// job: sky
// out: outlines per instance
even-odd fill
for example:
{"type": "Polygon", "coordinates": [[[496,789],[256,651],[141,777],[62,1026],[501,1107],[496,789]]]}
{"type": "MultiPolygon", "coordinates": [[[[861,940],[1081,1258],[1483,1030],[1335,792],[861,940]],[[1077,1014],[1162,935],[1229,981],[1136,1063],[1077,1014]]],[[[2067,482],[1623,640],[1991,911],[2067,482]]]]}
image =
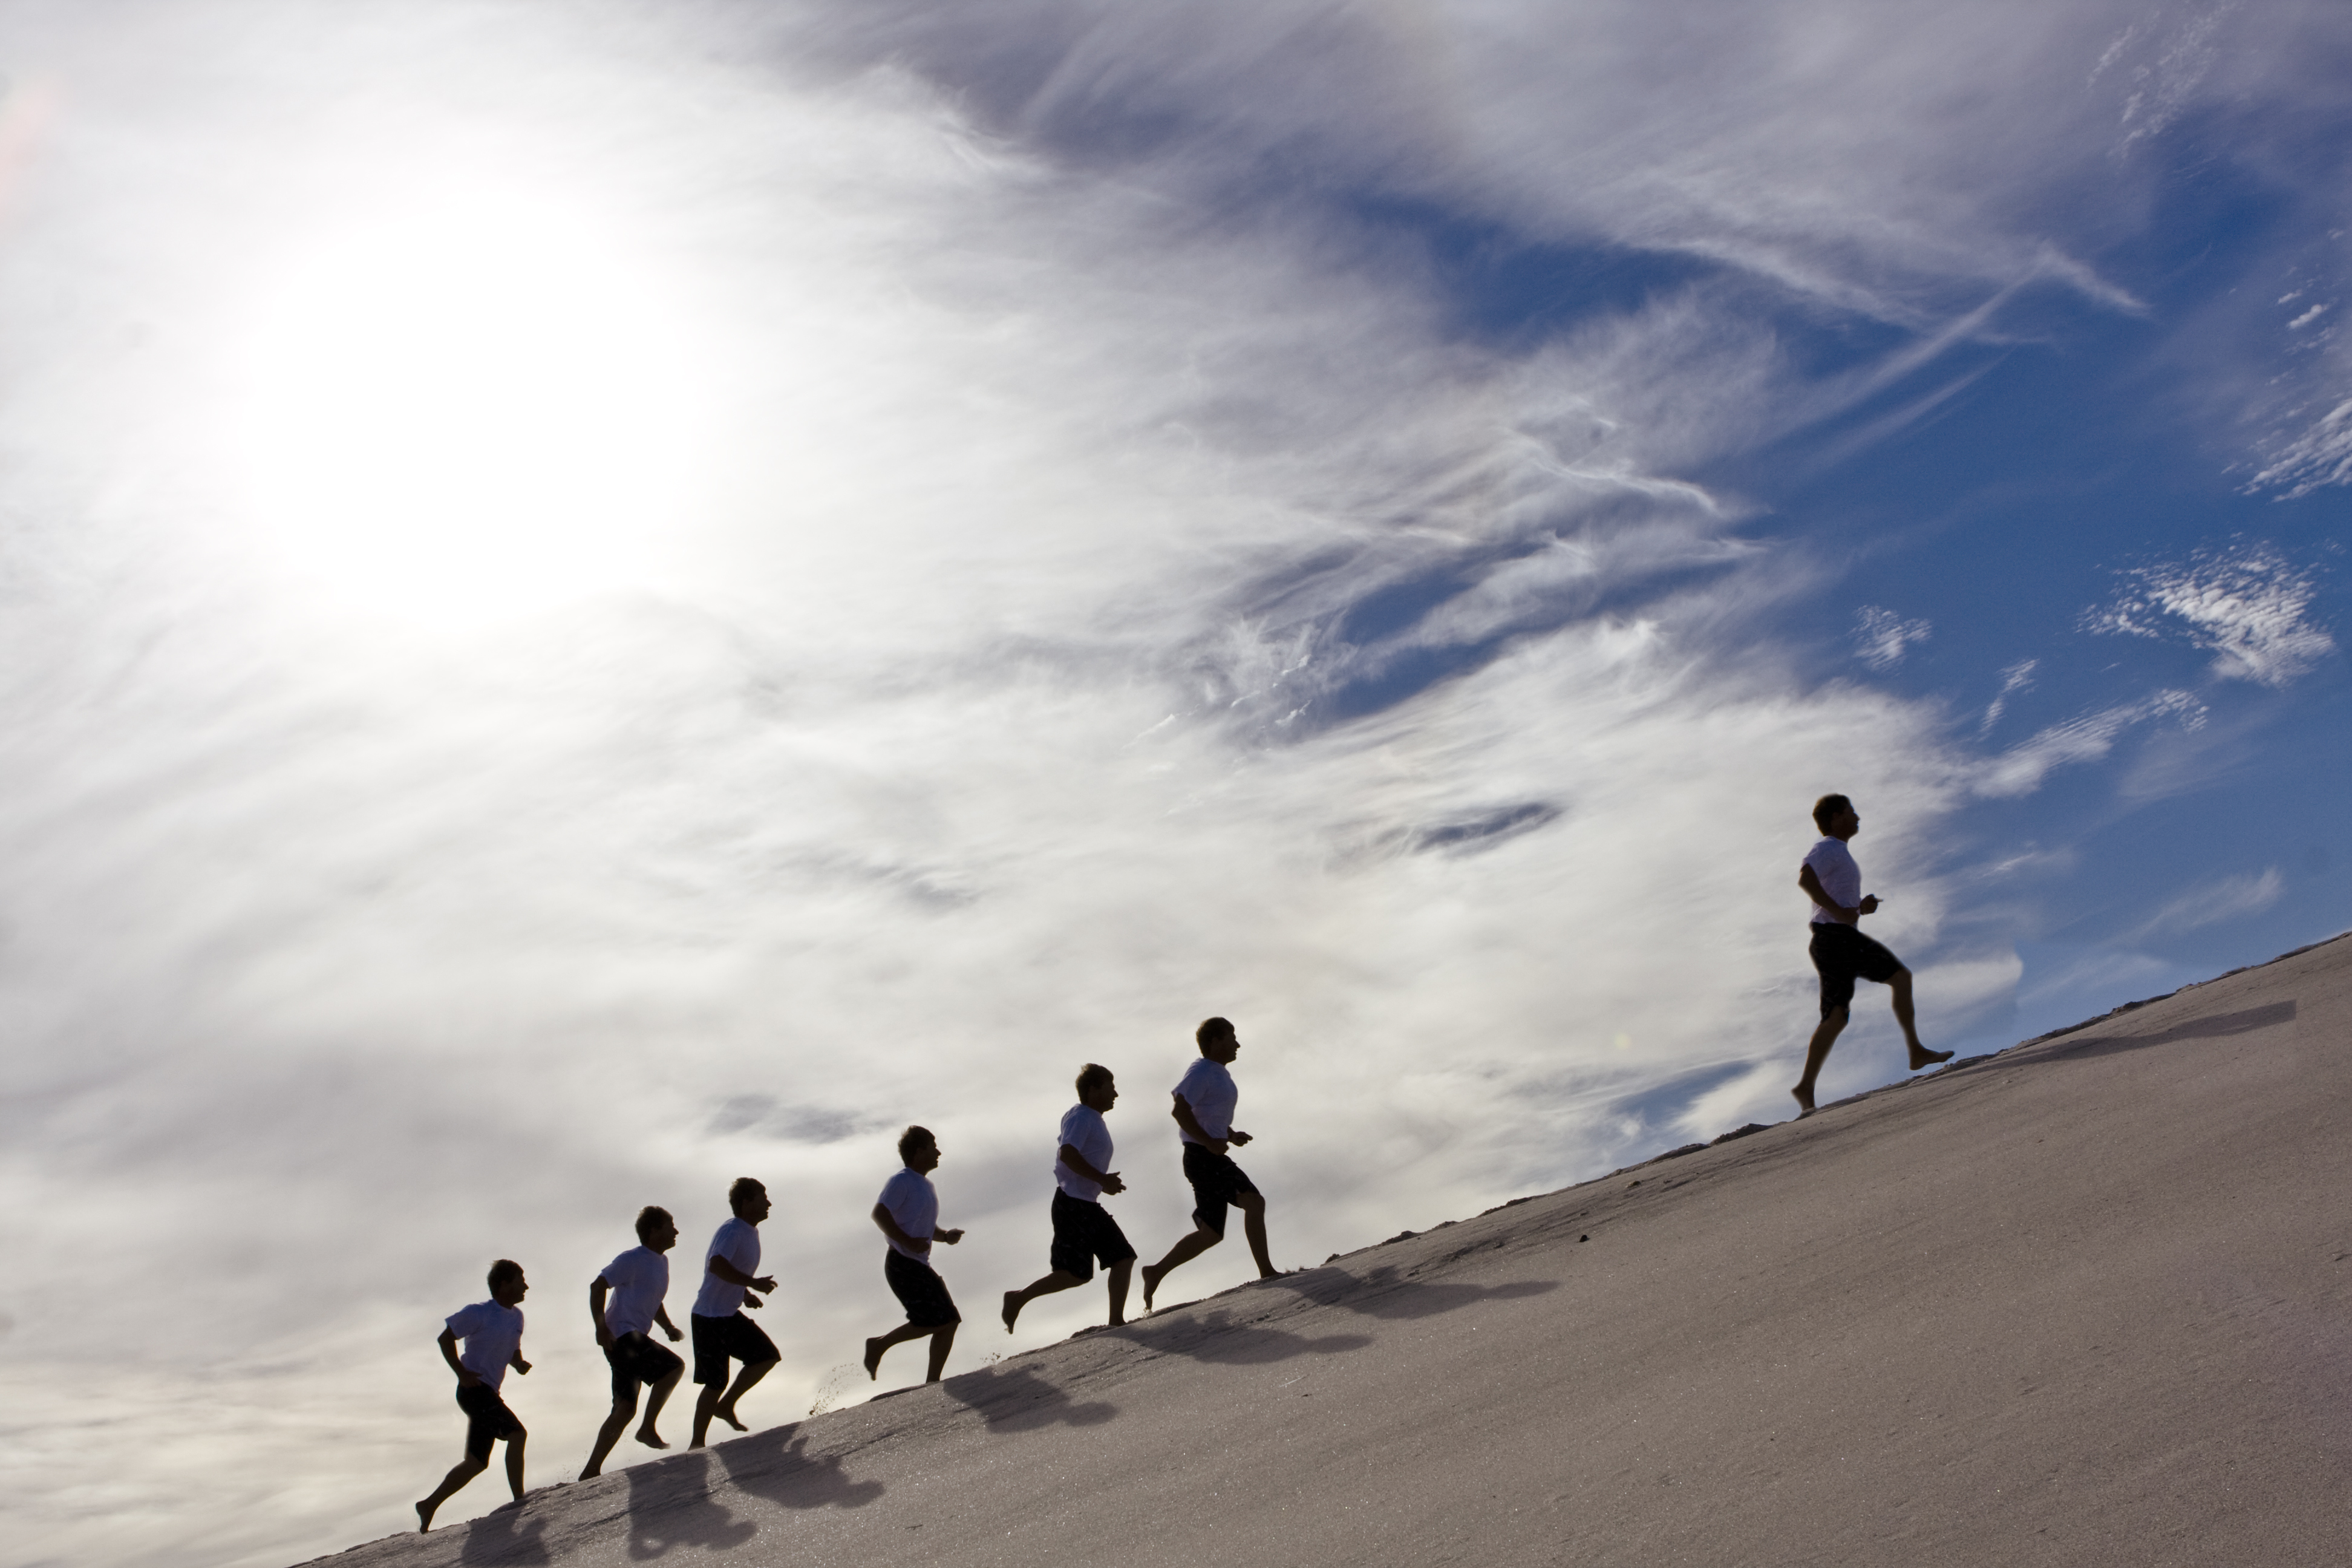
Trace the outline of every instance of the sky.
{"type": "MultiPolygon", "coordinates": [[[[393,1532],[461,1446],[434,1335],[499,1256],[526,1265],[532,1376],[509,1382],[539,1483],[575,1473],[607,1397],[583,1294],[647,1202],[678,1215],[685,1279],[740,1173],[766,1181],[779,1370],[745,1405],[761,1426],[854,1397],[859,1342],[898,1321],[867,1213],[909,1121],[939,1132],[945,1275],[968,1313],[950,1373],[1100,1321],[1094,1288],[1037,1301],[1008,1340],[988,1307],[1045,1268],[1054,1129],[1087,1060],[1119,1074],[1118,1215],[1148,1259],[1190,1226],[1166,1100],[1202,1016],[1236,1020],[1246,1163],[1290,1267],[1785,1115],[1815,1005],[1795,876],[1819,794],[1853,795],[1874,931],[1915,970],[1927,1040],[1975,1054],[2352,927],[2346,531],[2352,490],[2351,14],[2336,4],[1383,3],[1021,1],[11,0],[0,30],[0,1564],[281,1564],[393,1532]]],[[[1900,1040],[1871,987],[1822,1079],[1824,1101],[1900,1077],[1900,1040]]],[[[1237,1245],[1186,1267],[1179,1299],[1245,1278],[1237,1245]]],[[[443,1510],[453,1523],[502,1500],[484,1479],[443,1510]]]]}

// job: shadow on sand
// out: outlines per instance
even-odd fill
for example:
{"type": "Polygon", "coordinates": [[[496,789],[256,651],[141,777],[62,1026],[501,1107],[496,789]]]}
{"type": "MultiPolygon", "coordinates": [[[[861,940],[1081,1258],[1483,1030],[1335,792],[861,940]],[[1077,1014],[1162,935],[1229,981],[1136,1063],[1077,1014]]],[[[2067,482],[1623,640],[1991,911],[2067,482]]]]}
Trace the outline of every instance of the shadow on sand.
{"type": "Polygon", "coordinates": [[[1489,1286],[1453,1283],[1423,1283],[1408,1279],[1395,1266],[1381,1266],[1360,1277],[1336,1268],[1326,1267],[1286,1277],[1275,1283],[1314,1302],[1382,1320],[1410,1320],[1432,1316],[1491,1300],[1518,1299],[1546,1293],[1557,1288],[1559,1281],[1528,1280],[1489,1286]]]}
{"type": "Polygon", "coordinates": [[[1075,1403],[1067,1394],[1028,1370],[997,1367],[955,1376],[940,1385],[949,1397],[979,1414],[992,1432],[1032,1431],[1055,1425],[1091,1426],[1108,1421],[1117,1415],[1117,1407],[1105,1402],[1075,1403]]]}
{"type": "Polygon", "coordinates": [[[1203,1310],[1194,1307],[1192,1316],[1172,1318],[1161,1323],[1147,1321],[1126,1331],[1136,1342],[1161,1353],[1179,1355],[1213,1364],[1257,1365],[1285,1361],[1299,1355],[1339,1353],[1363,1348],[1372,1342],[1363,1334],[1333,1334],[1311,1338],[1282,1330],[1257,1326],[1242,1319],[1235,1310],[1203,1310]]]}
{"type": "Polygon", "coordinates": [[[886,1489],[881,1482],[853,1480],[836,1458],[806,1454],[807,1438],[795,1425],[776,1428],[657,1463],[628,1468],[629,1556],[639,1561],[659,1558],[678,1546],[721,1552],[743,1545],[758,1533],[757,1524],[711,1498],[715,1459],[726,1484],[737,1491],[787,1509],[857,1508],[877,1500],[886,1489]]]}
{"type": "Polygon", "coordinates": [[[2034,1063],[2090,1058],[2190,1039],[2228,1037],[2293,1021],[2298,1014],[2295,1001],[2289,999],[2259,1007],[2189,1020],[2168,1029],[2144,1034],[2076,1039],[2066,1037],[2020,1055],[2025,1062],[2034,1063]]]}
{"type": "Polygon", "coordinates": [[[510,1502],[470,1522],[458,1554],[460,1563],[530,1565],[546,1564],[551,1559],[541,1538],[545,1529],[544,1521],[525,1518],[525,1502],[510,1502]]]}

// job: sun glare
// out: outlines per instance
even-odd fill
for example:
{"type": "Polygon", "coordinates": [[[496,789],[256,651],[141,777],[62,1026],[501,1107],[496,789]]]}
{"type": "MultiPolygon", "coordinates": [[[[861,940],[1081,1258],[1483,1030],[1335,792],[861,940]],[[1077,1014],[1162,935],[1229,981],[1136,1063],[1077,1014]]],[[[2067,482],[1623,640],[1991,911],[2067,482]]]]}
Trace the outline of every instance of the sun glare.
{"type": "Polygon", "coordinates": [[[408,620],[446,625],[499,619],[643,580],[696,502],[698,379],[690,333],[660,269],[636,253],[620,228],[530,191],[477,189],[388,205],[300,247],[267,283],[257,322],[246,338],[234,443],[256,521],[301,589],[408,620]]]}

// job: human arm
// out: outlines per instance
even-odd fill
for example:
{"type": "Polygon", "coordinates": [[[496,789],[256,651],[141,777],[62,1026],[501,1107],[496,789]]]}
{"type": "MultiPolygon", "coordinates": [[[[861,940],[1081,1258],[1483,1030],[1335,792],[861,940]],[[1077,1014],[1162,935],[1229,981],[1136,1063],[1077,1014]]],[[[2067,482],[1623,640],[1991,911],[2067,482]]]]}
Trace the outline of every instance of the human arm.
{"type": "Polygon", "coordinates": [[[682,1339],[683,1335],[667,1315],[665,1307],[656,1307],[655,1320],[662,1328],[673,1343],[682,1339]]]}
{"type": "Polygon", "coordinates": [[[877,1202],[871,1213],[874,1222],[895,1245],[909,1252],[919,1255],[929,1254],[933,1237],[913,1237],[900,1226],[884,1204],[877,1202]]]}
{"type": "Polygon", "coordinates": [[[1098,1184],[1106,1194],[1117,1194],[1125,1191],[1125,1183],[1116,1172],[1107,1173],[1097,1170],[1074,1145],[1065,1142],[1059,1148],[1058,1160],[1082,1179],[1098,1184]]]}
{"type": "Polygon", "coordinates": [[[531,1371],[531,1364],[523,1358],[519,1348],[509,1359],[509,1365],[519,1373],[526,1375],[531,1371]]]}
{"type": "Polygon", "coordinates": [[[478,1375],[465,1366],[458,1358],[457,1350],[457,1337],[454,1331],[445,1327],[438,1339],[437,1342],[446,1363],[457,1375],[461,1387],[478,1386],[481,1381],[478,1375]]]}
{"type": "Polygon", "coordinates": [[[601,1274],[593,1280],[589,1293],[592,1318],[594,1327],[595,1342],[601,1347],[609,1347],[613,1342],[613,1337],[605,1321],[604,1311],[610,1286],[601,1274]]]}
{"type": "Polygon", "coordinates": [[[1880,904],[1875,895],[1864,896],[1859,905],[1851,908],[1838,904],[1824,889],[1813,867],[1809,862],[1801,868],[1799,886],[1815,904],[1842,923],[1854,925],[1861,916],[1874,912],[1880,904]]]}
{"type": "MultiPolygon", "coordinates": [[[[1193,1139],[1208,1147],[1213,1152],[1222,1154],[1227,1152],[1228,1140],[1211,1137],[1201,1126],[1185,1097],[1180,1092],[1172,1095],[1171,1115],[1181,1128],[1193,1139]]],[[[1234,1140],[1245,1142],[1245,1136],[1234,1140]]]]}
{"type": "MultiPolygon", "coordinates": [[[[722,1256],[714,1253],[708,1259],[708,1270],[725,1281],[764,1295],[773,1293],[776,1288],[773,1279],[766,1276],[751,1277],[722,1256]]],[[[756,1307],[762,1303],[747,1298],[747,1304],[756,1307]]]]}

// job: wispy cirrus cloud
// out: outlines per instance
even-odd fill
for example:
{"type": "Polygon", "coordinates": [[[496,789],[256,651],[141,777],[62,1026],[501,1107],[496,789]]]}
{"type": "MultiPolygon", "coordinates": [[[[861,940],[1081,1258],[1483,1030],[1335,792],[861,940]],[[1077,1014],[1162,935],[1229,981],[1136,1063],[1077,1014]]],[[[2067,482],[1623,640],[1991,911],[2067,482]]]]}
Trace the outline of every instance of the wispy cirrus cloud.
{"type": "Polygon", "coordinates": [[[2184,640],[2215,654],[2212,671],[2218,679],[2251,680],[2273,687],[2284,687],[2336,648],[2333,637],[2308,618],[2316,590],[2312,570],[2293,565],[2274,546],[2260,542],[2200,552],[2183,563],[2135,567],[2123,574],[2126,588],[2112,604],[2084,613],[2082,628],[2099,634],[2184,640]]]}
{"type": "Polygon", "coordinates": [[[2214,924],[2259,913],[2275,904],[2284,890],[2284,879],[2274,866],[2258,874],[2233,875],[2200,885],[2162,904],[2154,914],[2120,939],[2126,945],[2160,935],[2176,935],[2214,924]]]}

